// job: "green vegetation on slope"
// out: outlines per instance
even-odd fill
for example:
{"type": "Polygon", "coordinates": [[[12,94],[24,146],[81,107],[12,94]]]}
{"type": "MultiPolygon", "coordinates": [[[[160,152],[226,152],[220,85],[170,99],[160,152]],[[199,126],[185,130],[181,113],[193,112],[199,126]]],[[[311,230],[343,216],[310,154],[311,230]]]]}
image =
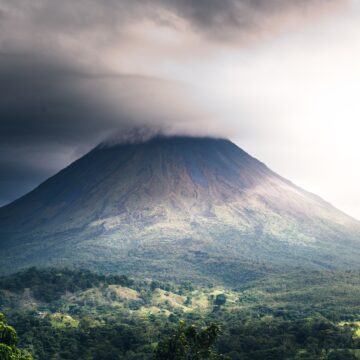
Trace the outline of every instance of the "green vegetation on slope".
{"type": "Polygon", "coordinates": [[[20,347],[32,353],[35,359],[44,360],[55,359],[142,360],[155,358],[167,352],[172,345],[183,347],[178,352],[184,354],[199,345],[191,342],[214,324],[219,331],[217,338],[210,338],[208,350],[225,356],[233,360],[242,360],[355,359],[359,358],[360,280],[360,272],[311,272],[299,271],[280,276],[272,276],[243,284],[236,288],[215,285],[203,287],[187,282],[165,282],[148,279],[130,279],[125,276],[107,276],[80,270],[76,271],[54,269],[40,270],[33,268],[21,273],[0,279],[0,308],[20,334],[20,347]],[[188,329],[192,327],[196,330],[193,338],[187,337],[188,329]],[[185,321],[187,325],[181,328],[180,321],[185,321]]]}

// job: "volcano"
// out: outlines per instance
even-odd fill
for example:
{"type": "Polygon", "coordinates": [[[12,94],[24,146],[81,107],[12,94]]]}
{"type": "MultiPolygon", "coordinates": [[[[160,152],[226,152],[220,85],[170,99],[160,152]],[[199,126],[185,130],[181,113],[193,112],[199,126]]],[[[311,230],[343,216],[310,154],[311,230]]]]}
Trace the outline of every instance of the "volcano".
{"type": "Polygon", "coordinates": [[[0,273],[7,273],[31,266],[72,266],[134,274],[143,274],[160,277],[242,279],[270,268],[298,267],[321,268],[352,268],[360,265],[360,223],[320,198],[300,188],[275,173],[228,140],[212,138],[158,136],[146,141],[111,145],[100,145],[20,199],[0,209],[0,273]]]}

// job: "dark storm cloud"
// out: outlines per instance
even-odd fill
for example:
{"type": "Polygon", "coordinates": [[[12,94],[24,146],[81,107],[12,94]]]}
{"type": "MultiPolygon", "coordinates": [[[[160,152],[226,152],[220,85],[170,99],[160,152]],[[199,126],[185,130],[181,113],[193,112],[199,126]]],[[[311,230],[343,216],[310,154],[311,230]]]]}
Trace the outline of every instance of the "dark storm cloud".
{"type": "Polygon", "coordinates": [[[34,187],[40,182],[87,151],[105,138],[128,130],[133,126],[143,126],[151,123],[154,129],[163,130],[165,122],[169,126],[181,116],[192,118],[194,114],[186,116],[183,108],[192,107],[180,100],[183,89],[177,84],[144,76],[96,74],[80,69],[65,62],[60,62],[56,59],[39,59],[32,55],[20,56],[1,54],[0,59],[0,193],[0,205],[19,196],[34,187]],[[170,106],[177,115],[172,116],[165,110],[170,106]]]}
{"type": "Polygon", "coordinates": [[[245,40],[251,34],[255,35],[273,30],[274,27],[282,26],[282,22],[287,22],[289,16],[294,17],[308,17],[311,13],[315,14],[320,11],[343,2],[338,0],[219,0],[159,0],[158,2],[184,19],[192,26],[206,36],[210,35],[213,39],[230,40],[230,41],[245,40]]]}
{"type": "Polygon", "coordinates": [[[182,86],[172,82],[138,75],[96,74],[83,71],[75,66],[71,67],[50,59],[46,61],[31,57],[0,56],[0,94],[1,98],[0,107],[1,121],[0,143],[4,144],[18,141],[23,145],[37,143],[53,143],[59,141],[64,144],[72,144],[92,140],[99,140],[105,135],[133,125],[138,126],[145,125],[148,120],[160,128],[167,114],[162,107],[166,101],[173,108],[179,102],[184,105],[179,98],[186,99],[181,94],[183,90],[182,86]],[[147,121],[143,119],[146,113],[147,121]]]}
{"type": "Polygon", "coordinates": [[[91,0],[79,0],[75,2],[71,0],[56,1],[52,0],[40,0],[32,2],[17,0],[0,2],[0,20],[2,17],[4,24],[8,20],[14,19],[35,24],[38,29],[58,33],[82,32],[88,30],[95,32],[105,28],[109,37],[119,35],[119,29],[123,29],[130,23],[147,19],[164,24],[177,26],[175,16],[182,19],[191,26],[206,34],[218,35],[223,38],[223,34],[230,35],[229,30],[233,31],[232,35],[237,36],[243,31],[254,30],[264,31],[274,18],[281,22],[282,17],[296,13],[300,16],[308,16],[327,9],[332,6],[346,2],[346,0],[195,0],[109,0],[105,1],[91,0]]]}
{"type": "Polygon", "coordinates": [[[82,82],[87,79],[86,75],[63,64],[58,64],[54,61],[45,61],[27,56],[21,57],[0,56],[0,90],[1,100],[0,104],[1,126],[0,140],[2,144],[13,141],[19,141],[23,145],[36,142],[52,142],[58,140],[69,142],[78,141],[82,132],[86,138],[88,134],[101,130],[102,126],[96,117],[101,115],[104,122],[109,121],[108,114],[97,106],[96,99],[92,99],[91,88],[84,92],[79,91],[82,82]],[[86,117],[86,127],[84,122],[86,117]]]}
{"type": "MultiPolygon", "coordinates": [[[[115,73],[112,66],[107,66],[114,60],[108,50],[125,47],[118,61],[126,60],[131,63],[131,54],[126,52],[127,47],[137,41],[139,48],[143,48],[141,36],[132,34],[131,25],[141,27],[144,21],[163,27],[205,38],[208,42],[224,40],[231,42],[247,37],[249,33],[263,32],[277,26],[288,16],[294,13],[302,15],[311,10],[315,13],[326,6],[343,2],[339,0],[134,0],[109,0],[105,1],[85,0],[72,1],[39,0],[35,1],[19,0],[0,0],[0,205],[20,195],[65,165],[105,137],[133,126],[150,125],[156,129],[173,128],[175,122],[191,123],[192,131],[205,128],[204,123],[194,121],[202,117],[187,97],[184,88],[173,83],[136,75],[124,75],[120,67],[115,73]]],[[[164,53],[158,54],[159,58],[166,56],[166,48],[164,53]]]]}

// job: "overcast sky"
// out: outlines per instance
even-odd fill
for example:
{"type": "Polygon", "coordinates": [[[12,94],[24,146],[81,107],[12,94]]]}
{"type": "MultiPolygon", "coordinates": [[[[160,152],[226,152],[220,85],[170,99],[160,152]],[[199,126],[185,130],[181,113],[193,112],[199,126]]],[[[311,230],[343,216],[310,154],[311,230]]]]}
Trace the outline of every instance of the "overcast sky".
{"type": "Polygon", "coordinates": [[[316,193],[351,215],[360,219],[360,143],[358,139],[360,132],[360,5],[356,0],[112,0],[104,1],[0,0],[0,206],[22,195],[106,138],[120,136],[134,126],[146,126],[150,131],[227,137],[282,175],[308,190],[316,193]]]}

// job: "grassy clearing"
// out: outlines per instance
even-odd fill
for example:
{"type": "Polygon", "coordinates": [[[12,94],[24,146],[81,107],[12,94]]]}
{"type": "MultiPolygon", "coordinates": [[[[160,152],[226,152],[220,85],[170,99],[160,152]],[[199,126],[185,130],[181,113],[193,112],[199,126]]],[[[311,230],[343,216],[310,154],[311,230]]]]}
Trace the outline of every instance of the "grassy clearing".
{"type": "Polygon", "coordinates": [[[75,319],[69,315],[67,314],[58,313],[54,313],[54,314],[49,315],[51,320],[50,319],[51,325],[55,328],[60,328],[58,329],[65,328],[77,328],[79,325],[79,320],[75,319]]]}

